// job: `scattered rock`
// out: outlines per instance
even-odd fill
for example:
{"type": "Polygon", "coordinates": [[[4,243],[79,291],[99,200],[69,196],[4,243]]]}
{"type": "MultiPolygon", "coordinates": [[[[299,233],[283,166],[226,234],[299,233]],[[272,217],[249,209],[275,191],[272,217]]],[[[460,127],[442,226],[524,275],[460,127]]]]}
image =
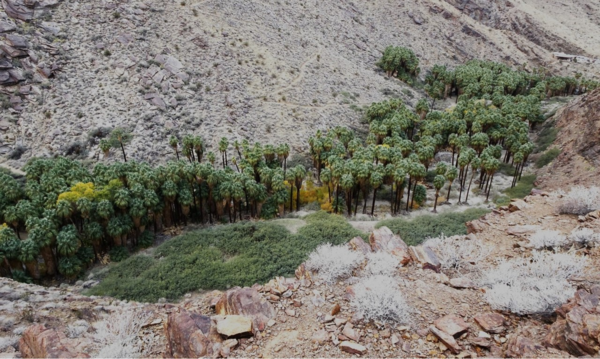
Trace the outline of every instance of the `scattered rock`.
{"type": "Polygon", "coordinates": [[[422,246],[410,246],[410,252],[411,256],[414,261],[421,264],[424,269],[430,269],[439,272],[441,265],[439,260],[431,248],[422,246]]]}
{"type": "Polygon", "coordinates": [[[439,329],[450,335],[454,336],[459,335],[463,333],[468,330],[469,326],[463,319],[455,315],[448,315],[438,319],[434,321],[434,325],[439,329]]]}
{"type": "Polygon", "coordinates": [[[438,329],[434,326],[430,326],[429,329],[450,351],[454,354],[458,354],[462,349],[461,348],[456,341],[453,336],[443,331],[438,329]]]}
{"type": "Polygon", "coordinates": [[[484,314],[479,314],[474,317],[474,320],[487,332],[496,334],[504,331],[505,327],[504,326],[506,322],[505,318],[501,314],[495,313],[482,313],[484,314]]]}
{"type": "Polygon", "coordinates": [[[506,344],[506,349],[504,355],[507,357],[515,358],[519,358],[527,356],[537,356],[537,351],[543,348],[539,345],[535,344],[531,339],[518,335],[512,335],[506,344]]]}
{"type": "Polygon", "coordinates": [[[449,280],[449,284],[453,287],[459,289],[463,289],[476,288],[476,284],[471,280],[467,278],[461,277],[459,278],[453,278],[449,280]]]}
{"type": "Polygon", "coordinates": [[[367,352],[367,348],[357,343],[349,341],[342,341],[339,346],[342,351],[352,354],[356,354],[361,355],[365,354],[367,352]]]}

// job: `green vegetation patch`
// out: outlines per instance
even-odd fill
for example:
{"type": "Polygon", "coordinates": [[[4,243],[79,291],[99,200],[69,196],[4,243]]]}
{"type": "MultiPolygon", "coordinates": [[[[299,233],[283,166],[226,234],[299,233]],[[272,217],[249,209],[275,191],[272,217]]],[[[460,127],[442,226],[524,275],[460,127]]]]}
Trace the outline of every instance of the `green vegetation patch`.
{"type": "Polygon", "coordinates": [[[438,237],[442,234],[447,236],[467,234],[465,223],[478,218],[490,212],[489,210],[478,208],[471,208],[461,212],[444,213],[436,215],[430,215],[428,214],[419,216],[413,219],[407,219],[399,218],[384,220],[377,224],[375,228],[386,226],[401,237],[406,244],[411,245],[418,245],[428,238],[438,237]]]}
{"type": "Polygon", "coordinates": [[[536,179],[537,175],[531,174],[533,175],[524,175],[515,187],[506,189],[507,190],[503,191],[504,195],[499,197],[494,200],[494,203],[499,206],[504,206],[509,204],[512,199],[523,198],[531,193],[531,191],[534,187],[534,183],[536,179]]]}
{"type": "Polygon", "coordinates": [[[555,141],[559,130],[555,126],[555,121],[547,121],[544,125],[537,138],[535,142],[537,146],[535,150],[535,153],[543,152],[555,141]]]}
{"type": "Polygon", "coordinates": [[[344,243],[361,233],[353,228],[343,217],[322,212],[318,212],[303,218],[308,224],[298,229],[298,234],[292,234],[283,226],[269,222],[246,222],[223,226],[219,226],[186,233],[157,247],[152,256],[144,255],[136,255],[114,265],[101,283],[89,291],[89,295],[106,295],[118,298],[146,302],[154,302],[163,297],[173,301],[188,292],[199,290],[225,289],[235,286],[250,286],[255,283],[264,283],[276,276],[292,276],[295,270],[319,244],[328,242],[336,245],[344,243]]]}
{"type": "Polygon", "coordinates": [[[553,148],[547,151],[538,158],[535,163],[536,168],[541,168],[547,165],[555,159],[561,152],[561,150],[557,148],[553,148]]]}

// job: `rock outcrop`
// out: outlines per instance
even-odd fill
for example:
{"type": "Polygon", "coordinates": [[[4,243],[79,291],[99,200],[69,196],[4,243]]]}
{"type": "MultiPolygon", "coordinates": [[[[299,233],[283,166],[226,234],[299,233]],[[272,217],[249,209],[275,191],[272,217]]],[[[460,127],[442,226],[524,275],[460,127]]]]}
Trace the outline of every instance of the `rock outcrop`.
{"type": "Polygon", "coordinates": [[[576,356],[597,355],[600,338],[600,311],[598,306],[600,303],[600,286],[595,286],[590,293],[583,289],[577,291],[573,299],[568,302],[557,309],[558,319],[550,328],[545,340],[545,344],[568,352],[572,355],[576,356]]]}
{"type": "Polygon", "coordinates": [[[88,354],[76,350],[77,342],[67,338],[63,331],[46,328],[43,324],[30,326],[23,334],[19,342],[19,349],[23,358],[89,358],[88,354]]]}
{"type": "Polygon", "coordinates": [[[385,226],[374,230],[369,237],[369,242],[373,251],[376,252],[381,251],[386,252],[397,257],[402,265],[406,265],[411,259],[409,249],[405,242],[399,236],[394,234],[389,228],[385,226]]]}
{"type": "Polygon", "coordinates": [[[216,313],[220,315],[240,315],[247,316],[252,318],[253,326],[253,331],[263,331],[270,319],[274,318],[275,314],[273,306],[268,302],[260,297],[259,293],[255,289],[249,288],[242,288],[236,287],[225,292],[216,304],[215,309],[216,313]]]}

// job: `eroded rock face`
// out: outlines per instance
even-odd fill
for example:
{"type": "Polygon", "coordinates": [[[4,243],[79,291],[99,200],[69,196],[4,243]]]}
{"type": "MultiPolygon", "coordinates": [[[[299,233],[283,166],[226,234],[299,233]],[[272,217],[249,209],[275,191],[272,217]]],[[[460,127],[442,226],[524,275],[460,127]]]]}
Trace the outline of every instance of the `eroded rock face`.
{"type": "Polygon", "coordinates": [[[268,321],[275,317],[275,312],[271,304],[260,297],[259,293],[255,289],[249,288],[242,288],[236,287],[224,293],[216,304],[215,309],[216,313],[220,315],[244,315],[252,318],[253,326],[253,331],[263,331],[268,321]]]}
{"type": "Polygon", "coordinates": [[[554,347],[565,351],[575,356],[596,355],[599,342],[600,328],[600,313],[598,310],[600,287],[595,287],[591,293],[582,289],[576,292],[574,298],[556,310],[559,318],[551,327],[545,339],[545,345],[554,347]]]}
{"type": "Polygon", "coordinates": [[[372,252],[372,250],[370,246],[366,243],[364,241],[361,237],[356,237],[349,241],[348,245],[351,249],[355,251],[359,251],[364,254],[366,254],[372,252]]]}
{"type": "Polygon", "coordinates": [[[373,231],[369,238],[369,240],[371,247],[374,252],[383,251],[393,255],[399,258],[401,264],[404,265],[411,261],[411,258],[408,247],[404,241],[399,236],[394,234],[388,227],[382,227],[373,231]]]}
{"type": "MultiPolygon", "coordinates": [[[[175,358],[203,357],[212,354],[211,327],[211,319],[210,317],[188,312],[188,311],[181,309],[179,311],[170,313],[167,321],[164,325],[165,333],[167,340],[167,354],[175,358]]],[[[218,337],[213,336],[213,339],[218,339],[218,337]]]]}
{"type": "Polygon", "coordinates": [[[76,343],[72,340],[68,339],[62,331],[47,328],[42,324],[38,324],[29,327],[24,333],[19,342],[19,350],[24,358],[86,358],[90,357],[86,353],[78,352],[76,348],[76,343]]]}

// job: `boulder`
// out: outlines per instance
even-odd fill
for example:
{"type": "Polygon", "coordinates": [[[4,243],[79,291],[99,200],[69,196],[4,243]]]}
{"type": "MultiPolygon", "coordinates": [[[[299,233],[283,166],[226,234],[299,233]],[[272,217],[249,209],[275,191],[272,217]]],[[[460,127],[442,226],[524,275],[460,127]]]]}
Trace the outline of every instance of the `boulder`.
{"type": "Polygon", "coordinates": [[[19,341],[19,350],[23,358],[75,358],[80,357],[89,358],[89,354],[78,352],[75,348],[75,343],[66,337],[63,330],[47,329],[44,324],[39,324],[28,327],[19,341]]]}
{"type": "Polygon", "coordinates": [[[211,335],[211,331],[212,323],[210,317],[188,312],[188,311],[181,309],[169,314],[167,320],[164,324],[164,328],[167,344],[166,354],[170,357],[179,358],[200,357],[207,356],[212,354],[213,340],[219,340],[218,335],[211,335]]]}
{"type": "Polygon", "coordinates": [[[261,331],[265,329],[267,322],[275,317],[275,313],[274,309],[270,303],[262,298],[257,291],[251,288],[244,288],[236,287],[224,293],[216,304],[215,309],[216,313],[220,315],[243,315],[252,318],[254,332],[261,331]]]}
{"type": "Polygon", "coordinates": [[[431,248],[422,246],[410,246],[410,254],[412,258],[415,262],[420,263],[424,269],[429,269],[434,271],[438,273],[441,267],[441,263],[431,248]]]}
{"type": "Polygon", "coordinates": [[[371,247],[374,252],[383,251],[398,257],[402,265],[406,265],[411,259],[408,246],[402,240],[399,236],[394,234],[388,227],[382,227],[373,231],[369,238],[369,240],[371,247]]]}
{"type": "Polygon", "coordinates": [[[591,292],[581,289],[576,292],[574,297],[567,303],[556,309],[556,312],[559,318],[550,328],[544,340],[544,344],[567,352],[575,356],[597,355],[600,338],[600,311],[598,310],[599,298],[598,290],[595,287],[591,292]]]}
{"type": "Polygon", "coordinates": [[[444,332],[453,336],[461,335],[463,333],[468,330],[469,326],[463,319],[455,315],[447,315],[434,321],[435,328],[436,327],[444,332]]]}
{"type": "Polygon", "coordinates": [[[461,350],[461,348],[458,344],[453,336],[443,331],[438,329],[434,326],[430,326],[429,330],[433,334],[454,354],[458,354],[461,350]]]}
{"type": "Polygon", "coordinates": [[[367,352],[367,348],[357,343],[349,341],[342,341],[339,346],[342,351],[352,354],[356,354],[361,355],[365,354],[367,352]]]}
{"type": "Polygon", "coordinates": [[[235,315],[230,315],[217,322],[217,331],[218,333],[227,337],[235,337],[252,336],[252,322],[251,318],[245,316],[235,315]]]}
{"type": "Polygon", "coordinates": [[[502,332],[505,330],[504,326],[506,322],[505,318],[501,314],[495,313],[483,313],[475,316],[474,319],[486,332],[497,334],[502,332]]]}
{"type": "Polygon", "coordinates": [[[348,244],[349,248],[355,251],[359,251],[365,254],[372,252],[372,250],[370,246],[366,243],[364,241],[362,238],[357,236],[358,237],[352,238],[348,244]]]}

